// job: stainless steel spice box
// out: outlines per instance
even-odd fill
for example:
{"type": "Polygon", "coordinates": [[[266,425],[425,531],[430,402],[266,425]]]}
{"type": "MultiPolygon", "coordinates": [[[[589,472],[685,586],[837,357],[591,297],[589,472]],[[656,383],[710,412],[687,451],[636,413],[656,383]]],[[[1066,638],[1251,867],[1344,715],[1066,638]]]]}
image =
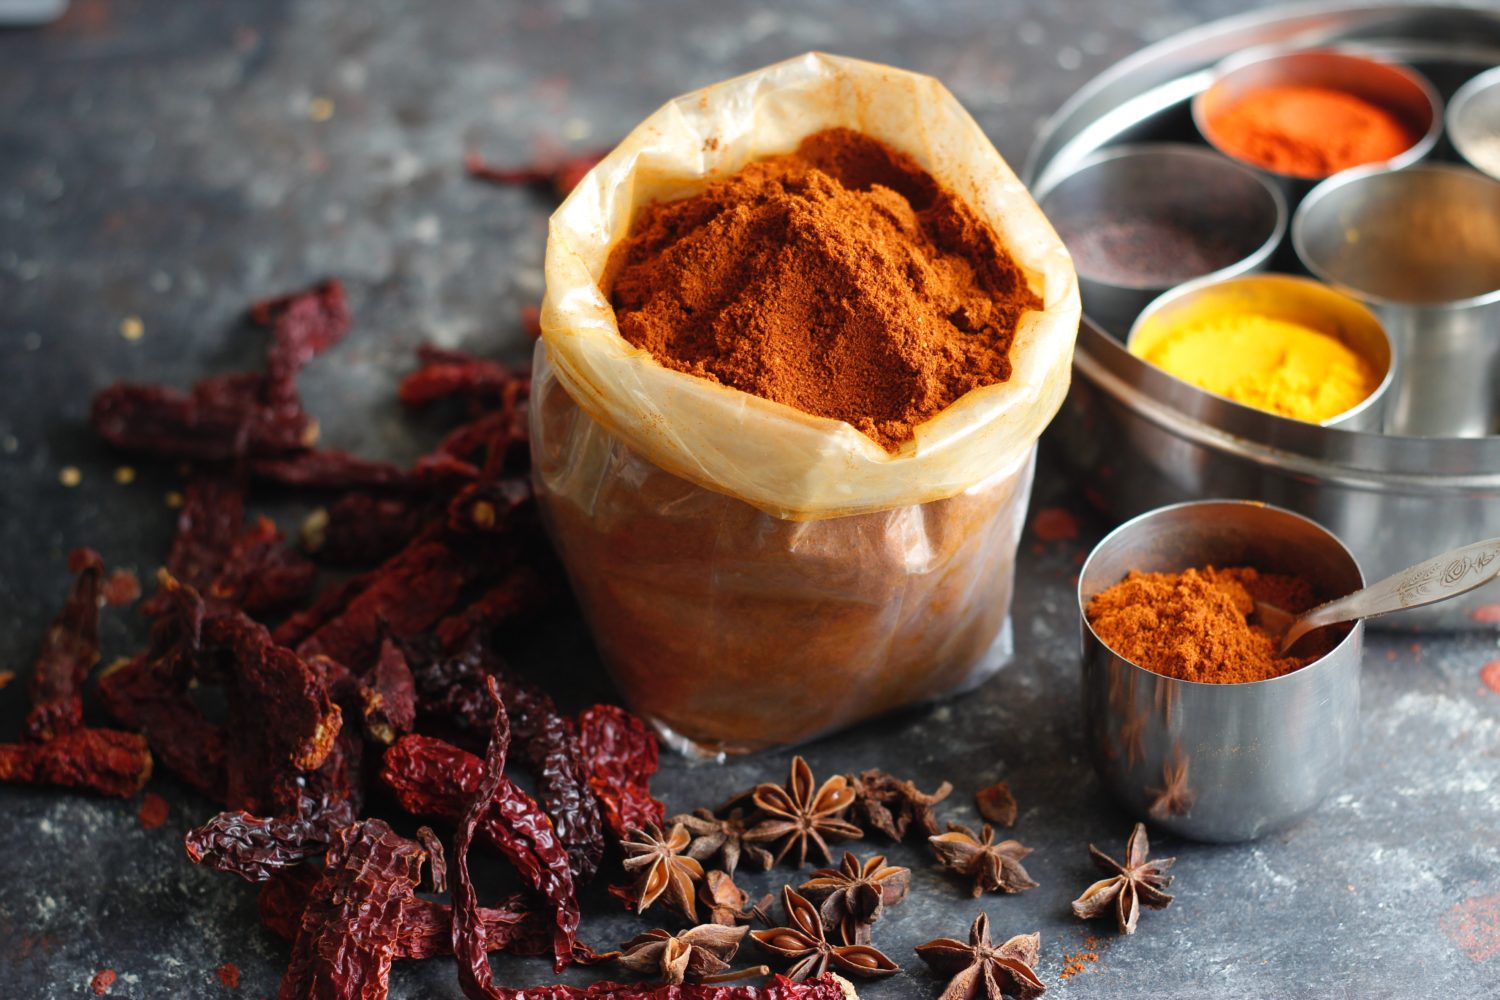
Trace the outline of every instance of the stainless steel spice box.
{"type": "MultiPolygon", "coordinates": [[[[1440,551],[1500,532],[1500,427],[1475,437],[1408,437],[1315,426],[1240,407],[1181,382],[1126,352],[1123,330],[1106,330],[1087,317],[1078,337],[1072,394],[1049,433],[1095,504],[1120,519],[1166,504],[1201,498],[1241,498],[1269,502],[1311,517],[1346,541],[1370,577],[1379,578],[1440,551]]],[[[1222,20],[1179,35],[1137,53],[1090,82],[1051,118],[1032,152],[1024,176],[1035,190],[1047,190],[1100,149],[1129,142],[1199,142],[1189,106],[1222,60],[1263,47],[1348,47],[1415,67],[1446,97],[1474,75],[1500,63],[1500,9],[1420,5],[1383,7],[1301,6],[1222,20]]],[[[1491,585],[1458,600],[1403,615],[1388,627],[1427,629],[1493,628],[1500,624],[1500,585],[1491,585]]],[[[1278,257],[1278,270],[1299,269],[1289,247],[1278,257]]],[[[1455,157],[1445,142],[1439,155],[1455,157]]]]}

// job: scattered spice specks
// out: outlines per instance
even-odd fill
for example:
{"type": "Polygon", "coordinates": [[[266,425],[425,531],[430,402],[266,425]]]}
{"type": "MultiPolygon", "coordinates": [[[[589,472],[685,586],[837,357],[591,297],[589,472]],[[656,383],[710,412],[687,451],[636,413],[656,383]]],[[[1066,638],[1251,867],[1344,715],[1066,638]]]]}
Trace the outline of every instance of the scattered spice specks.
{"type": "Polygon", "coordinates": [[[215,970],[220,981],[226,988],[237,989],[240,983],[241,973],[237,966],[233,963],[225,963],[215,970]]]}
{"type": "Polygon", "coordinates": [[[96,972],[90,982],[90,987],[93,993],[101,996],[107,993],[117,978],[117,974],[114,969],[106,968],[96,972]]]}
{"type": "Polygon", "coordinates": [[[173,490],[166,493],[164,499],[166,506],[172,509],[178,509],[182,507],[184,502],[184,496],[178,491],[173,490]]]}
{"type": "Polygon", "coordinates": [[[1493,624],[1500,623],[1500,603],[1482,605],[1476,608],[1471,612],[1470,616],[1474,621],[1484,624],[1493,624]]]}
{"type": "Polygon", "coordinates": [[[320,96],[310,100],[308,104],[308,114],[310,119],[315,122],[326,122],[334,116],[335,105],[332,99],[320,96]]]}
{"type": "Polygon", "coordinates": [[[1500,695],[1500,660],[1494,660],[1485,664],[1480,670],[1480,681],[1493,693],[1500,695]]]}
{"type": "Polygon", "coordinates": [[[1081,973],[1099,960],[1099,954],[1097,950],[1098,939],[1091,935],[1085,939],[1081,950],[1073,953],[1065,953],[1062,958],[1064,964],[1059,976],[1063,981],[1081,973]]]}
{"type": "Polygon", "coordinates": [[[1500,892],[1467,900],[1451,908],[1439,920],[1440,929],[1467,957],[1476,962],[1484,961],[1500,954],[1500,892]]]}
{"type": "Polygon", "coordinates": [[[153,792],[149,792],[144,795],[138,811],[138,819],[143,829],[151,830],[159,828],[164,825],[169,815],[170,807],[166,800],[158,794],[153,792]]]}
{"type": "Polygon", "coordinates": [[[105,582],[102,593],[105,601],[111,606],[119,606],[131,603],[141,596],[141,588],[139,580],[134,573],[123,569],[115,569],[105,582]]]}
{"type": "Polygon", "coordinates": [[[125,317],[120,323],[119,328],[120,337],[128,341],[138,341],[143,337],[145,330],[142,320],[134,315],[125,317]]]}
{"type": "Polygon", "coordinates": [[[113,477],[116,483],[122,485],[128,485],[134,481],[136,477],[136,472],[134,468],[128,465],[118,467],[114,470],[113,477]]]}
{"type": "Polygon", "coordinates": [[[82,474],[80,469],[74,466],[65,466],[59,472],[58,479],[62,486],[71,488],[80,485],[82,478],[82,474]]]}
{"type": "Polygon", "coordinates": [[[1048,507],[1038,511],[1032,522],[1033,531],[1039,539],[1050,542],[1072,540],[1079,536],[1079,525],[1075,516],[1065,509],[1058,507],[1048,507]]]}

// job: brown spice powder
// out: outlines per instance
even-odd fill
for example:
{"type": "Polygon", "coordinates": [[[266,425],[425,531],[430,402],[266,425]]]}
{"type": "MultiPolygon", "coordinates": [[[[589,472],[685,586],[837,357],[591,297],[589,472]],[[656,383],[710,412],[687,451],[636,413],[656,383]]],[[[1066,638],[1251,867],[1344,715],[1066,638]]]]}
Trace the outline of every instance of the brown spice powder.
{"type": "Polygon", "coordinates": [[[1288,575],[1261,573],[1250,567],[1219,569],[1210,567],[1174,573],[1130,573],[1125,580],[1093,597],[1087,608],[1087,618],[1099,638],[1117,654],[1146,669],[1177,679],[1209,683],[1243,683],[1269,679],[1298,669],[1325,655],[1336,641],[1337,633],[1321,632],[1305,640],[1297,647],[1308,655],[1281,657],[1269,632],[1249,622],[1257,599],[1297,615],[1319,603],[1317,595],[1307,581],[1288,575]]]}
{"type": "Polygon", "coordinates": [[[1021,313],[1042,308],[1040,301],[989,225],[907,156],[849,129],[829,129],[806,138],[795,153],[758,161],[690,198],[648,206],[612,255],[604,283],[625,338],[665,366],[852,425],[892,452],[912,437],[914,428],[975,388],[1005,381],[1011,375],[1008,353],[1021,313]]]}

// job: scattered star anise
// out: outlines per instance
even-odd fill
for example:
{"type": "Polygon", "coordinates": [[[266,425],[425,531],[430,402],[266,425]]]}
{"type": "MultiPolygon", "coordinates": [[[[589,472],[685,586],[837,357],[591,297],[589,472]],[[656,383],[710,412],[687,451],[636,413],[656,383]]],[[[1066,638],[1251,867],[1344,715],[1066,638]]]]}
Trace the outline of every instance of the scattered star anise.
{"type": "Polygon", "coordinates": [[[949,823],[949,832],[929,839],[941,865],[950,870],[973,878],[972,895],[976,897],[987,891],[1020,892],[1037,886],[1020,862],[1033,851],[1016,840],[994,841],[994,829],[986,823],[978,835],[964,825],[949,823]]]}
{"type": "Polygon", "coordinates": [[[831,945],[826,938],[825,929],[816,907],[788,885],[782,889],[783,904],[787,914],[788,926],[750,931],[751,937],[761,949],[792,964],[784,973],[792,981],[801,981],[822,975],[831,964],[840,971],[859,977],[874,978],[892,974],[900,970],[894,962],[874,947],[866,944],[831,945]]]}
{"type": "Polygon", "coordinates": [[[612,887],[613,892],[630,902],[639,913],[643,911],[664,895],[670,906],[689,920],[696,920],[694,897],[694,884],[703,878],[704,871],[699,861],[683,854],[691,839],[687,829],[679,825],[672,826],[665,835],[653,824],[645,830],[631,830],[620,844],[626,856],[623,863],[625,869],[636,876],[635,882],[623,893],[612,887]]]}
{"type": "Polygon", "coordinates": [[[858,840],[863,834],[859,828],[839,817],[854,799],[854,791],[843,776],[834,776],[815,789],[813,774],[804,758],[797,756],[792,761],[786,786],[767,783],[756,786],[753,797],[756,807],[770,815],[745,834],[745,839],[753,843],[782,842],[773,860],[779,862],[797,847],[797,868],[805,864],[810,844],[816,847],[826,864],[833,861],[824,836],[858,840]]]}
{"type": "Polygon", "coordinates": [[[998,947],[992,945],[986,913],[980,912],[971,926],[968,944],[949,938],[941,938],[916,947],[917,954],[936,971],[953,977],[938,1000],[1001,1000],[1006,995],[1028,1000],[1044,993],[1046,988],[1034,970],[1039,954],[1040,938],[1038,933],[1014,936],[998,947]]]}
{"type": "Polygon", "coordinates": [[[1103,853],[1091,844],[1088,849],[1095,865],[1110,876],[1091,885],[1072,904],[1073,913],[1083,919],[1093,919],[1113,910],[1120,930],[1128,935],[1135,932],[1141,903],[1153,909],[1165,909],[1174,898],[1164,891],[1174,878],[1165,871],[1175,862],[1175,857],[1148,861],[1149,843],[1144,823],[1137,823],[1127,842],[1125,860],[1123,865],[1103,853]]]}
{"type": "Polygon", "coordinates": [[[765,974],[765,966],[742,972],[721,975],[734,957],[748,929],[709,924],[692,928],[674,935],[665,930],[655,929],[637,936],[621,946],[622,952],[617,960],[620,965],[638,974],[654,977],[669,985],[679,985],[689,981],[705,983],[721,982],[758,973],[765,974]]]}
{"type": "Polygon", "coordinates": [[[691,857],[706,864],[718,856],[722,870],[732,876],[743,856],[762,870],[769,870],[773,863],[772,853],[758,844],[745,841],[748,828],[742,809],[734,808],[722,819],[709,810],[700,808],[691,813],[672,817],[667,823],[683,825],[694,838],[686,852],[691,857]]]}
{"type": "Polygon", "coordinates": [[[748,906],[748,894],[733,882],[733,878],[723,871],[714,870],[708,872],[699,887],[699,899],[710,909],[709,922],[732,927],[741,924],[748,924],[770,905],[772,898],[769,894],[754,906],[748,906]]]}
{"type": "Polygon", "coordinates": [[[799,887],[804,895],[820,904],[819,913],[826,928],[838,928],[845,944],[867,944],[870,940],[870,925],[881,916],[884,906],[898,903],[905,898],[909,889],[911,873],[907,868],[887,865],[885,856],[876,855],[861,863],[851,852],[844,852],[840,869],[824,868],[813,871],[812,878],[799,887]]]}
{"type": "Polygon", "coordinates": [[[1017,804],[1008,786],[1008,782],[1001,781],[979,791],[975,797],[977,809],[984,820],[996,825],[1008,828],[1013,826],[1017,817],[1018,809],[1017,804]]]}
{"type": "Polygon", "coordinates": [[[847,817],[865,830],[877,830],[896,842],[903,841],[910,829],[920,830],[922,836],[936,835],[940,829],[931,807],[951,795],[952,785],[945,781],[933,794],[922,793],[912,782],[898,779],[883,771],[868,770],[856,777],[851,775],[847,779],[855,791],[855,799],[847,817]]]}

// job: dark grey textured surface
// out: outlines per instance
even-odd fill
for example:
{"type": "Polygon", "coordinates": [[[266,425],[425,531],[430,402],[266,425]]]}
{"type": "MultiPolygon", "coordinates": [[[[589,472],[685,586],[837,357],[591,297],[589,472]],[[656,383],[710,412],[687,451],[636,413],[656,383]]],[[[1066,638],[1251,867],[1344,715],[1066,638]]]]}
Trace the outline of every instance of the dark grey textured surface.
{"type": "MultiPolygon", "coordinates": [[[[88,542],[112,563],[148,573],[168,542],[171,518],[162,500],[176,473],[142,464],[128,486],[82,424],[91,391],[122,377],[178,382],[255,363],[261,342],[234,322],[247,301],[330,273],[347,279],[358,315],[356,333],[302,379],[328,442],[403,460],[431,441],[391,404],[393,384],[423,339],[516,356],[525,349],[516,313],[540,296],[546,202],[533,194],[466,182],[458,165],[465,145],[518,162],[547,139],[580,149],[609,142],[672,94],[814,47],[895,63],[942,77],[1018,166],[1040,120],[1086,78],[1147,42],[1242,6],[1229,0],[1128,0],[1090,3],[688,2],[440,3],[354,2],[75,0],[69,19],[45,31],[0,35],[0,668],[24,672],[66,585],[65,551],[88,542]],[[117,331],[127,315],[142,319],[145,337],[129,343],[117,331]],[[76,489],[58,483],[64,466],[81,470],[76,489]],[[331,100],[331,118],[313,121],[316,99],[331,100]]],[[[1297,829],[1256,844],[1228,848],[1161,842],[1160,851],[1179,855],[1178,901],[1129,940],[1070,918],[1067,902],[1094,878],[1083,845],[1119,850],[1130,823],[1103,799],[1079,750],[1073,574],[1084,547],[1106,527],[1086,519],[1078,542],[1023,544],[1015,664],[973,696],[829,739],[806,750],[818,774],[876,765],[959,788],[946,815],[972,822],[972,792],[1006,777],[1023,807],[1014,834],[1037,850],[1027,863],[1040,889],[974,902],[914,847],[890,852],[914,870],[914,896],[878,925],[879,940],[908,973],[861,991],[872,998],[933,996],[939,987],[909,950],[919,940],[962,932],[982,905],[1002,935],[1040,930],[1043,975],[1059,997],[1485,996],[1500,993],[1500,695],[1481,686],[1479,668],[1500,656],[1493,634],[1422,641],[1375,636],[1366,668],[1364,739],[1343,791],[1297,829]],[[1059,983],[1060,958],[1094,933],[1101,959],[1080,976],[1059,983]]],[[[118,969],[115,997],[224,997],[213,968],[232,961],[244,972],[239,996],[273,996],[288,949],[258,928],[251,889],[187,864],[179,834],[211,806],[160,779],[173,811],[164,829],[143,831],[131,803],[0,788],[0,999],[86,995],[95,969],[118,969]]],[[[658,787],[674,811],[712,802],[757,779],[782,775],[784,755],[713,768],[670,761],[658,787]]],[[[582,689],[603,684],[575,624],[555,621],[522,658],[575,663],[582,689]]],[[[458,997],[448,962],[397,967],[394,997],[458,997]]],[[[611,946],[639,927],[594,895],[582,931],[592,944],[611,946]]],[[[131,615],[106,615],[105,659],[131,650],[141,638],[131,615]]],[[[1074,491],[1043,466],[1035,505],[1075,507],[1074,491]]],[[[497,961],[499,979],[517,985],[551,978],[540,962],[497,961]]],[[[17,732],[25,688],[0,691],[0,734],[17,732]]]]}

